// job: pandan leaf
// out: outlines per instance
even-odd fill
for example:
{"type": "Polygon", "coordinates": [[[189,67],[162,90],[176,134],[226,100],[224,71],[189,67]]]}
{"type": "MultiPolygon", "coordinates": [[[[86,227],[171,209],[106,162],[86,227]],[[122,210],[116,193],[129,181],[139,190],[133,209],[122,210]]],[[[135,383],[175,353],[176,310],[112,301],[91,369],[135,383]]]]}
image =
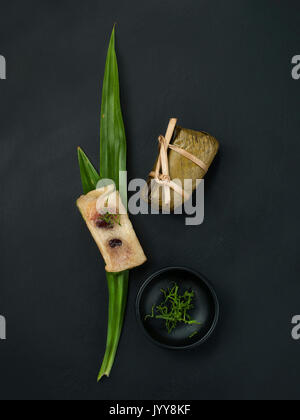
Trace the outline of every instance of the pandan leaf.
{"type": "Polygon", "coordinates": [[[120,191],[119,176],[119,171],[126,171],[126,159],[127,151],[126,138],[120,101],[119,76],[117,60],[115,48],[115,29],[114,27],[108,49],[103,86],[102,97],[101,119],[100,136],[100,175],[102,179],[108,179],[113,180],[117,188],[120,192],[124,205],[126,205],[127,199],[127,190],[120,191]]]}
{"type": "Polygon", "coordinates": [[[109,292],[109,316],[107,336],[107,340],[106,351],[98,377],[98,382],[105,376],[109,377],[115,358],[122,330],[123,324],[127,301],[129,277],[129,271],[118,273],[107,273],[107,280],[109,292]]]}
{"type": "Polygon", "coordinates": [[[78,151],[78,158],[80,170],[81,178],[84,194],[86,194],[95,189],[96,189],[97,184],[100,179],[100,177],[88,158],[81,148],[79,146],[78,151]]]}
{"type": "MultiPolygon", "coordinates": [[[[127,205],[127,189],[120,190],[119,175],[119,171],[126,171],[126,139],[120,101],[119,78],[117,60],[115,49],[115,27],[112,33],[107,56],[103,86],[100,137],[100,177],[84,152],[79,147],[78,155],[81,177],[83,188],[85,194],[95,189],[100,179],[109,179],[113,181],[120,192],[124,205],[127,205]]],[[[98,381],[104,376],[109,376],[114,362],[122,329],[127,300],[129,275],[129,271],[118,273],[107,273],[107,278],[109,294],[109,306],[107,340],[106,349],[100,372],[98,377],[98,381]]]]}
{"type": "MultiPolygon", "coordinates": [[[[115,48],[115,27],[112,33],[107,56],[103,86],[102,99],[100,136],[100,173],[101,179],[109,179],[113,181],[120,192],[124,205],[127,205],[127,189],[120,189],[119,176],[120,171],[126,171],[126,161],[127,149],[126,138],[120,101],[119,77],[117,60],[115,48]]],[[[128,289],[129,271],[119,273],[107,273],[107,278],[109,293],[109,314],[106,351],[98,378],[98,382],[104,376],[109,376],[113,365],[122,329],[127,300],[128,289]]]]}

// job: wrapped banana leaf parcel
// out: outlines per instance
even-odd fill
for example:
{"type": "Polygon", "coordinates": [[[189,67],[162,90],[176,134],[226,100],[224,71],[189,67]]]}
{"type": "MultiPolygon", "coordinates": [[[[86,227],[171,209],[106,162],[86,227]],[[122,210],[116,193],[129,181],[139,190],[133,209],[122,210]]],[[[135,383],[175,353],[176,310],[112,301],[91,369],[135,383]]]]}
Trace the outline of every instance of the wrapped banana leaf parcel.
{"type": "Polygon", "coordinates": [[[219,143],[214,137],[207,133],[183,128],[177,125],[177,119],[172,118],[170,122],[165,136],[159,136],[159,154],[153,169],[148,178],[148,189],[142,196],[153,206],[162,210],[173,210],[178,207],[183,205],[185,201],[189,200],[201,181],[205,176],[215,157],[219,148],[219,143]],[[192,180],[189,182],[184,182],[187,180],[192,180]]]}

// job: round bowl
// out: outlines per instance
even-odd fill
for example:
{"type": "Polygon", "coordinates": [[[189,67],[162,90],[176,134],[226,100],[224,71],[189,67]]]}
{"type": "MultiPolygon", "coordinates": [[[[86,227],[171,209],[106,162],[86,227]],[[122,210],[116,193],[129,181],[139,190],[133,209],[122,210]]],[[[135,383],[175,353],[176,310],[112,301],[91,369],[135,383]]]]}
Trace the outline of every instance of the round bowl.
{"type": "Polygon", "coordinates": [[[138,294],[136,304],[136,311],[138,322],[149,339],[154,343],[165,348],[177,350],[191,349],[205,342],[211,335],[215,329],[219,318],[219,305],[217,296],[214,290],[204,276],[197,273],[193,270],[181,267],[169,267],[161,270],[151,276],[144,284],[141,288],[138,294]],[[195,294],[193,301],[194,308],[189,313],[192,319],[198,321],[202,325],[189,325],[181,323],[169,334],[165,325],[165,321],[149,318],[146,316],[152,313],[153,305],[158,305],[162,303],[163,299],[163,295],[161,289],[165,290],[171,287],[174,283],[178,284],[181,294],[188,290],[193,290],[195,294]]]}

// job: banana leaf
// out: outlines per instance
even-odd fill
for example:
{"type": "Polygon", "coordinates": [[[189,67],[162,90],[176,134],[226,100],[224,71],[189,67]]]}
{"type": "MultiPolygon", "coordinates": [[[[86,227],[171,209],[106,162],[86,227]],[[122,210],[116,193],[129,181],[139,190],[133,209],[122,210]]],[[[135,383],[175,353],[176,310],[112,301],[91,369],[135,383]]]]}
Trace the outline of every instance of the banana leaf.
{"type": "MultiPolygon", "coordinates": [[[[209,168],[214,160],[219,148],[219,142],[211,135],[205,132],[187,129],[177,126],[172,139],[171,144],[191,154],[202,161],[209,168]]],[[[170,150],[168,154],[169,166],[169,171],[171,180],[180,180],[180,185],[184,186],[185,180],[192,180],[192,185],[190,190],[186,190],[187,195],[190,196],[199,184],[199,181],[205,177],[206,173],[202,168],[190,160],[175,151],[170,150]]],[[[147,200],[161,209],[164,209],[163,197],[162,196],[162,189],[152,189],[153,183],[151,183],[152,179],[151,176],[148,180],[148,188],[150,189],[145,192],[144,199],[147,200]]],[[[183,204],[184,200],[180,195],[171,190],[171,200],[170,209],[173,210],[183,204]]],[[[156,160],[153,170],[155,170],[157,161],[156,160]]]]}
{"type": "MultiPolygon", "coordinates": [[[[115,27],[112,33],[107,56],[103,86],[102,99],[100,137],[100,176],[82,149],[78,148],[78,156],[83,189],[85,194],[95,189],[100,179],[111,179],[115,184],[117,189],[120,189],[119,176],[119,171],[126,171],[126,157],[127,151],[126,138],[120,102],[119,77],[117,60],[115,48],[115,27]]],[[[109,295],[108,327],[106,349],[100,372],[98,376],[98,382],[104,376],[109,376],[115,359],[123,324],[128,292],[129,271],[118,273],[106,273],[109,295]]],[[[127,202],[127,190],[121,188],[120,193],[125,206],[127,202]]]]}

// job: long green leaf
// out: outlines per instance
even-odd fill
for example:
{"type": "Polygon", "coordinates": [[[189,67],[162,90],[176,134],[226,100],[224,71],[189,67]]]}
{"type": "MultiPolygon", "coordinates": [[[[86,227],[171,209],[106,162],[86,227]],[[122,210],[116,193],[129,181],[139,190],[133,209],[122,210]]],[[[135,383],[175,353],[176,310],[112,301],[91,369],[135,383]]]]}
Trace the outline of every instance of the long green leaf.
{"type": "MultiPolygon", "coordinates": [[[[127,191],[125,188],[120,190],[119,175],[120,171],[126,171],[126,138],[120,102],[119,79],[117,60],[115,49],[115,29],[113,29],[107,57],[103,87],[102,100],[100,139],[100,177],[99,175],[82,149],[78,148],[78,157],[83,189],[85,194],[95,189],[100,179],[109,179],[113,181],[121,194],[124,206],[127,204],[127,191]]],[[[122,329],[127,300],[129,276],[129,271],[118,273],[107,273],[107,278],[109,294],[109,313],[107,337],[106,351],[98,378],[98,382],[104,376],[109,376],[113,365],[122,329]]]]}
{"type": "MultiPolygon", "coordinates": [[[[103,86],[101,116],[100,139],[100,174],[102,179],[109,179],[113,181],[120,192],[124,206],[127,205],[127,189],[120,188],[119,175],[120,171],[126,171],[126,162],[127,148],[125,132],[120,101],[119,77],[117,60],[115,48],[115,27],[112,33],[107,56],[103,86]]],[[[107,278],[109,293],[109,314],[106,351],[98,378],[98,382],[104,376],[109,376],[115,357],[118,346],[123,324],[127,300],[129,275],[129,270],[121,273],[107,273],[107,278]]]]}

